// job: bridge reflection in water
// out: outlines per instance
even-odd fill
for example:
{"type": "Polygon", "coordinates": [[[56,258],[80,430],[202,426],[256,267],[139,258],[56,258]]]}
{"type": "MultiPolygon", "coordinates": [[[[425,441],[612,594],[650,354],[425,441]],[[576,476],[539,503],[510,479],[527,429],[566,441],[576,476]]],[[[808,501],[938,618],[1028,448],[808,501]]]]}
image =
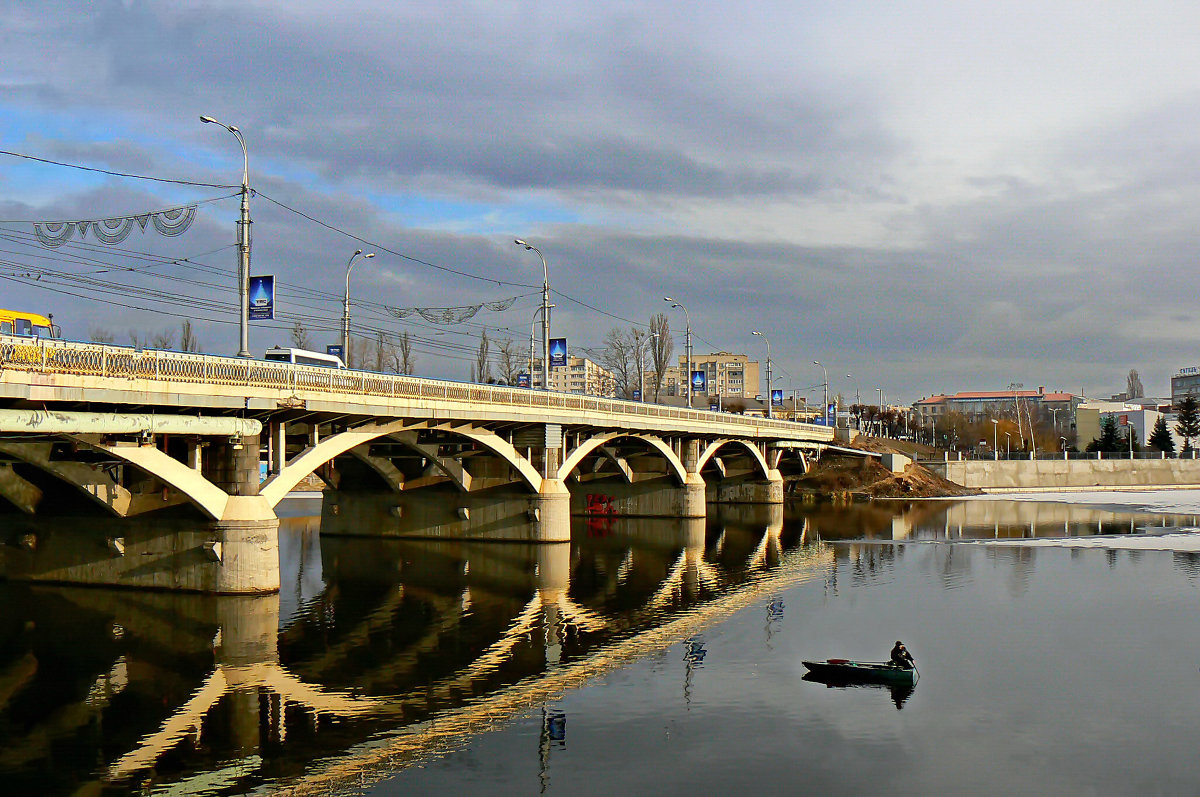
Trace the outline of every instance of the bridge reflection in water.
{"type": "MultiPolygon", "coordinates": [[[[265,787],[326,793],[391,771],[533,709],[601,673],[690,637],[702,628],[756,602],[766,603],[788,586],[824,574],[833,554],[808,542],[806,521],[784,524],[782,506],[726,508],[707,519],[577,519],[570,544],[479,543],[321,536],[316,516],[285,517],[282,522],[283,591],[273,596],[221,596],[0,583],[0,779],[13,793],[86,794],[154,791],[236,793],[265,787]]],[[[546,715],[546,740],[563,730],[564,717],[546,715]]]]}

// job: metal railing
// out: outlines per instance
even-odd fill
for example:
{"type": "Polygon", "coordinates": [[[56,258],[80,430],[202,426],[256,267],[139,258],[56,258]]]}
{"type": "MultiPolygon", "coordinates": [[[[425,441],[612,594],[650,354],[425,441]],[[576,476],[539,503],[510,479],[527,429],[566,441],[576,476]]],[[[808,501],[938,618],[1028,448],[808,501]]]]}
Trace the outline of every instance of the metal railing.
{"type": "Polygon", "coordinates": [[[1003,461],[1100,460],[1129,460],[1200,459],[1195,448],[1185,453],[1168,454],[1154,450],[1127,451],[1105,452],[1082,452],[1078,451],[1038,452],[1036,456],[1028,452],[999,453],[998,457],[991,453],[953,451],[934,456],[923,455],[916,457],[916,461],[922,463],[936,463],[948,461],[1003,461]]]}
{"type": "Polygon", "coordinates": [[[310,391],[387,399],[437,399],[456,402],[575,411],[604,412],[636,417],[714,423],[757,431],[776,430],[789,437],[832,439],[832,429],[818,425],[590,396],[352,370],[344,370],[272,361],[13,336],[0,335],[0,374],[7,370],[115,379],[132,379],[162,382],[219,385],[285,391],[290,395],[310,391]]]}

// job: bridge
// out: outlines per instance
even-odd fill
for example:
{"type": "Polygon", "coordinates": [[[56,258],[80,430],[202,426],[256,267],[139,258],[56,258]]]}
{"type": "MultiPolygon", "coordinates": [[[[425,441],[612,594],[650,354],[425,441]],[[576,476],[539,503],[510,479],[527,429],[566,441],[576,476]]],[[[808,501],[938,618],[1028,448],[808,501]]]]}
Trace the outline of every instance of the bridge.
{"type": "Polygon", "coordinates": [[[833,442],[833,429],[819,425],[595,397],[264,361],[0,335],[0,498],[29,518],[79,514],[89,505],[102,519],[85,531],[93,543],[91,556],[67,555],[38,524],[14,524],[0,549],[7,572],[47,580],[248,594],[278,589],[277,505],[298,485],[315,476],[334,492],[326,512],[341,519],[345,532],[535,542],[569,541],[571,515],[704,517],[709,503],[782,503],[781,461],[787,458],[799,468],[833,442]],[[354,518],[389,516],[386,528],[364,532],[354,518]],[[127,520],[153,519],[153,530],[127,520]]]}

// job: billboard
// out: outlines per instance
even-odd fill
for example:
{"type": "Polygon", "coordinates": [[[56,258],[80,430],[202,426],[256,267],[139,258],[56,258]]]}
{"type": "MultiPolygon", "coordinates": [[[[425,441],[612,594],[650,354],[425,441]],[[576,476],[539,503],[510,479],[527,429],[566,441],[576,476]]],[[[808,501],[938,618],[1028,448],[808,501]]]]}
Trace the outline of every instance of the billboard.
{"type": "Polygon", "coordinates": [[[326,354],[338,357],[345,360],[344,350],[342,344],[328,344],[326,347],[326,354]]]}
{"type": "Polygon", "coordinates": [[[641,402],[642,398],[642,393],[640,389],[634,389],[632,392],[632,400],[641,402]]]}
{"type": "Polygon", "coordinates": [[[550,356],[550,360],[549,364],[551,368],[562,367],[567,367],[568,350],[566,338],[551,338],[549,344],[550,356]]]}
{"type": "Polygon", "coordinates": [[[273,320],[273,300],[274,294],[273,275],[249,276],[249,304],[247,314],[247,320],[273,320]]]}
{"type": "Polygon", "coordinates": [[[771,393],[771,402],[772,406],[778,406],[782,407],[783,403],[783,393],[782,389],[774,389],[771,393]]]}
{"type": "Polygon", "coordinates": [[[531,384],[531,378],[529,373],[517,373],[516,386],[519,388],[530,388],[531,384]]]}

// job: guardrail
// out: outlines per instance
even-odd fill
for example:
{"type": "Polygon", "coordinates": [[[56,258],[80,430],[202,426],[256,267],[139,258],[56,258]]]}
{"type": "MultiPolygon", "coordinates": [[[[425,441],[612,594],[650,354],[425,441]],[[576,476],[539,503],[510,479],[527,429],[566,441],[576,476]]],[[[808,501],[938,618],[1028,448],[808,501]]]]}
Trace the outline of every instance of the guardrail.
{"type": "Polygon", "coordinates": [[[824,426],[726,413],[714,413],[662,405],[572,394],[360,371],[335,369],[237,357],[198,354],[0,335],[0,374],[5,370],[93,377],[136,379],[176,383],[207,384],[282,390],[292,394],[305,390],[384,398],[430,399],[564,410],[611,412],[630,416],[724,424],[757,430],[777,430],[792,438],[799,432],[832,439],[832,429],[824,426]]]}
{"type": "Polygon", "coordinates": [[[997,456],[989,453],[947,452],[938,457],[920,456],[914,459],[920,464],[962,461],[1039,461],[1127,460],[1200,459],[1195,448],[1185,453],[1168,454],[1158,451],[1081,452],[1077,451],[1041,453],[1034,455],[1030,453],[1013,453],[1007,456],[1003,451],[997,456]]]}

